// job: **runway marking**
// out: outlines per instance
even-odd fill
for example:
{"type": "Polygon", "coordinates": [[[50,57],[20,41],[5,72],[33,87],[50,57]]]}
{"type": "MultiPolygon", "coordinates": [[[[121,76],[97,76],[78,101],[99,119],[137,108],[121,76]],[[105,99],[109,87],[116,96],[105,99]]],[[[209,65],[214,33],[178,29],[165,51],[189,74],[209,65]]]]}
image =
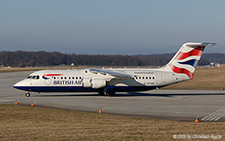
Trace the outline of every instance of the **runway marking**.
{"type": "Polygon", "coordinates": [[[1,99],[0,102],[10,101],[14,101],[16,100],[10,99],[1,99]]]}
{"type": "Polygon", "coordinates": [[[221,117],[225,116],[225,106],[222,107],[218,110],[203,118],[200,120],[207,121],[218,121],[221,117]]]}

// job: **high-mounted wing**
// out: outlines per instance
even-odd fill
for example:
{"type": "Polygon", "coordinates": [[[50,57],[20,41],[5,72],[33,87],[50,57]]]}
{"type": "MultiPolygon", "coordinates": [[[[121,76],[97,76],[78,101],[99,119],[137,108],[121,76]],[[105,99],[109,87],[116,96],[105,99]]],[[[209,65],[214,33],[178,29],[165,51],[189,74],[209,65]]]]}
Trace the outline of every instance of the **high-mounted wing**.
{"type": "Polygon", "coordinates": [[[90,72],[98,74],[97,73],[103,74],[101,75],[106,75],[107,74],[115,77],[126,78],[132,78],[132,75],[122,73],[108,70],[102,69],[98,69],[92,68],[94,69],[89,69],[90,72]]]}

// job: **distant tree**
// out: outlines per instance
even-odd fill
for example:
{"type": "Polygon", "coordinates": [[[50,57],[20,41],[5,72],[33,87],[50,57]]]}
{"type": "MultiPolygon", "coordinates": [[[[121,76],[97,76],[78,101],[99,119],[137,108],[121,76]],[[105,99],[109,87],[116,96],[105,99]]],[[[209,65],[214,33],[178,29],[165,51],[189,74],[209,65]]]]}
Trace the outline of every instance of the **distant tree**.
{"type": "MultiPolygon", "coordinates": [[[[163,54],[141,55],[88,55],[67,54],[63,54],[59,52],[47,52],[43,51],[33,52],[19,51],[11,52],[7,51],[4,51],[0,52],[0,65],[3,66],[23,67],[30,66],[34,67],[37,66],[56,66],[64,64],[65,65],[71,65],[72,62],[76,65],[82,65],[103,66],[162,66],[168,63],[174,55],[173,53],[169,54],[163,54]]],[[[207,65],[211,62],[218,63],[225,63],[225,54],[214,53],[212,54],[203,54],[202,59],[200,60],[198,65],[207,65]]]]}

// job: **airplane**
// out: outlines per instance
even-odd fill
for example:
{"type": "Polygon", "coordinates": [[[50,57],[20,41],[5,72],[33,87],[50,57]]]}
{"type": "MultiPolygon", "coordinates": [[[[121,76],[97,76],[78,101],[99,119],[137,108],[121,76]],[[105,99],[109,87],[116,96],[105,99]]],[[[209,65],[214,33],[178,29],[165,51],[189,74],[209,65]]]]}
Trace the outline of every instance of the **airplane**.
{"type": "Polygon", "coordinates": [[[195,68],[206,46],[213,46],[217,43],[197,42],[186,42],[181,47],[171,60],[164,66],[160,68],[144,68],[121,68],[99,69],[95,68],[83,69],[55,70],[43,70],[34,72],[25,79],[12,86],[17,89],[27,91],[25,95],[26,97],[30,97],[30,92],[39,92],[37,93],[46,92],[97,92],[101,95],[109,96],[113,96],[117,92],[124,92],[145,91],[159,88],[176,83],[192,79],[194,75],[195,68]]]}

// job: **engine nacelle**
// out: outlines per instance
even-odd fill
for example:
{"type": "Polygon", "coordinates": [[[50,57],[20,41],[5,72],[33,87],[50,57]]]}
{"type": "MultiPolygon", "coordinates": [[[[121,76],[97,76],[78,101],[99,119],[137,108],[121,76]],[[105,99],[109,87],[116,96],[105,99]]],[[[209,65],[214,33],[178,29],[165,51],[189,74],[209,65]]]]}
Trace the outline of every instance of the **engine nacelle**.
{"type": "Polygon", "coordinates": [[[102,79],[92,79],[92,88],[96,89],[105,87],[106,85],[106,81],[102,79]]]}
{"type": "Polygon", "coordinates": [[[84,86],[82,87],[92,87],[92,79],[90,78],[85,78],[83,81],[82,85],[84,86]]]}

